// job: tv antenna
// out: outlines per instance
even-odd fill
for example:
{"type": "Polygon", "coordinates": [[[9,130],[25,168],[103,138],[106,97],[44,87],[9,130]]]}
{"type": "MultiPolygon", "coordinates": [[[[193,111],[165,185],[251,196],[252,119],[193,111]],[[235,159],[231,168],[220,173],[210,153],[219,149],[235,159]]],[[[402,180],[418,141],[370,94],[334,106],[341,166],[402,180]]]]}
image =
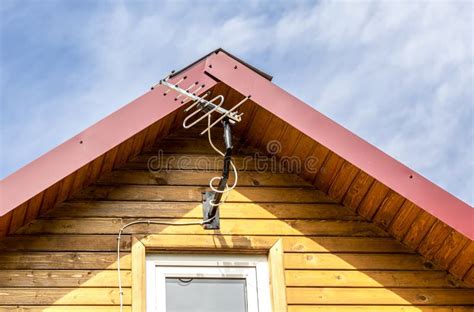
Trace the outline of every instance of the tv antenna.
{"type": "Polygon", "coordinates": [[[233,149],[232,138],[232,126],[241,121],[243,114],[236,110],[252,96],[246,96],[239,102],[231,108],[227,109],[222,106],[225,100],[223,95],[218,95],[209,100],[205,98],[210,97],[210,92],[205,93],[202,97],[198,95],[200,90],[206,86],[203,85],[199,86],[199,82],[193,83],[184,90],[180,85],[188,78],[185,76],[172,84],[170,81],[174,74],[174,70],[167,77],[158,83],[168,88],[164,93],[164,96],[173,91],[177,93],[175,100],[182,98],[181,103],[193,102],[184,110],[187,114],[190,110],[195,109],[183,120],[183,128],[188,129],[207,119],[207,127],[199,134],[202,135],[207,132],[210,145],[216,152],[224,158],[224,163],[221,176],[217,176],[211,179],[209,183],[211,190],[203,193],[202,206],[203,204],[203,220],[210,220],[202,225],[206,229],[219,229],[220,225],[219,206],[224,202],[227,197],[229,192],[237,186],[238,176],[237,170],[232,160],[232,153],[233,149]],[[220,122],[222,125],[225,151],[221,151],[213,144],[211,136],[211,129],[220,122]],[[227,184],[229,176],[230,168],[232,168],[234,175],[234,181],[232,187],[227,184]],[[220,116],[212,120],[213,113],[220,116]],[[217,187],[214,186],[215,180],[219,180],[217,187]]]}

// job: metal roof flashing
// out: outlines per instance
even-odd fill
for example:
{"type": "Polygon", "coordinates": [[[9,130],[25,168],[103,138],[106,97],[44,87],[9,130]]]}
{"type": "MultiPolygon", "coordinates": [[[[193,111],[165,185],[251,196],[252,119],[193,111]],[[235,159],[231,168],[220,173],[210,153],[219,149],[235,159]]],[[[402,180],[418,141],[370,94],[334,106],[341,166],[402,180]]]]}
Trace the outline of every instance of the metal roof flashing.
{"type": "Polygon", "coordinates": [[[179,75],[184,71],[185,71],[189,68],[202,61],[207,59],[214,54],[218,55],[219,53],[224,54],[233,59],[239,63],[247,67],[262,77],[271,82],[273,78],[274,77],[270,75],[250,64],[238,58],[232,54],[221,48],[219,48],[209,53],[187,66],[175,72],[170,76],[171,78],[175,76],[179,75]]]}

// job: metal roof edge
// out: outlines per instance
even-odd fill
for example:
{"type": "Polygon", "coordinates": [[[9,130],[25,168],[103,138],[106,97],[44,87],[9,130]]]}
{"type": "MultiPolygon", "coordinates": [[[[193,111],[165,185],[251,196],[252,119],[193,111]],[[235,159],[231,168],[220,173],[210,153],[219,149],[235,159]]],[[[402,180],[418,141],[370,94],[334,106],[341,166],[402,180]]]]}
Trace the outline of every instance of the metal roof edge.
{"type": "Polygon", "coordinates": [[[235,66],[236,59],[223,53],[219,53],[210,56],[207,60],[206,71],[211,75],[244,95],[251,95],[254,102],[261,106],[351,163],[411,201],[426,211],[472,240],[474,240],[474,209],[469,205],[401,163],[374,146],[319,112],[315,109],[261,76],[255,74],[253,70],[245,66],[235,66]]]}
{"type": "MultiPolygon", "coordinates": [[[[216,82],[211,77],[216,78],[243,94],[252,96],[252,100],[318,142],[389,187],[472,240],[474,239],[474,210],[470,206],[354,134],[271,82],[271,76],[240,60],[222,49],[218,49],[174,74],[174,78],[184,73],[192,79],[206,82],[206,89],[212,87],[216,82]]],[[[0,181],[0,216],[4,215],[18,206],[145,128],[179,107],[181,103],[174,101],[171,97],[163,98],[163,87],[160,86],[138,98],[32,162],[0,181]],[[160,103],[159,109],[155,108],[160,103]]]]}
{"type": "MultiPolygon", "coordinates": [[[[162,118],[181,106],[180,101],[175,101],[172,97],[163,95],[166,87],[159,85],[86,129],[63,143],[29,163],[0,181],[0,217],[6,214],[63,179],[77,170],[162,118]]],[[[191,81],[198,81],[206,87],[200,90],[204,92],[214,86],[217,82],[211,77],[205,73],[205,60],[201,60],[183,70],[179,76],[186,75],[191,81]]]]}

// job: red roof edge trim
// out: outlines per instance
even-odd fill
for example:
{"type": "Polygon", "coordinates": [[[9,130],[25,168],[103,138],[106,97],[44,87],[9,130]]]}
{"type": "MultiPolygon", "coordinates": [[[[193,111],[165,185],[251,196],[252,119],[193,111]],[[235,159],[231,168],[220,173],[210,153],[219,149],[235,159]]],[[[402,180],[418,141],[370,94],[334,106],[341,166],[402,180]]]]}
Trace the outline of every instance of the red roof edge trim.
{"type": "Polygon", "coordinates": [[[252,96],[252,100],[340,156],[411,201],[426,211],[474,241],[474,209],[470,206],[407,167],[303,102],[269,81],[256,74],[249,68],[241,64],[236,65],[236,60],[223,53],[216,53],[207,58],[206,71],[213,76],[243,94],[252,96]]]}
{"type": "MultiPolygon", "coordinates": [[[[0,182],[0,216],[2,216],[59,181],[63,179],[78,169],[100,156],[175,110],[181,106],[180,101],[175,101],[173,96],[164,96],[165,87],[160,85],[153,90],[146,93],[100,121],[20,169],[7,177],[0,182]]],[[[186,81],[197,81],[205,86],[200,92],[205,92],[214,86],[216,82],[204,72],[205,66],[205,59],[170,79],[175,82],[183,76],[187,76],[186,81]]]]}

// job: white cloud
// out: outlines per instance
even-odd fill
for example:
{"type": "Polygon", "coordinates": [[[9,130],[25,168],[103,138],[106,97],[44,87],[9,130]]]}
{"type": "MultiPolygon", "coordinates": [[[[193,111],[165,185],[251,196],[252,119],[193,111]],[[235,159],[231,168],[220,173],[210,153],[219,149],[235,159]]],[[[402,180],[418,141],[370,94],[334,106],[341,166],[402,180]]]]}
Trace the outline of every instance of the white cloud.
{"type": "Polygon", "coordinates": [[[5,145],[12,145],[25,156],[20,160],[8,159],[4,162],[9,170],[30,160],[144,92],[167,72],[186,65],[217,47],[222,47],[274,75],[277,83],[369,141],[468,202],[473,203],[473,95],[472,3],[468,2],[320,2],[276,2],[272,7],[265,1],[244,3],[233,1],[211,2],[203,4],[195,2],[139,2],[116,1],[105,2],[79,19],[57,22],[67,27],[58,29],[49,37],[62,38],[74,46],[82,61],[64,77],[67,87],[57,91],[54,86],[42,84],[26,93],[39,100],[25,117],[30,125],[7,129],[7,133],[19,133],[15,139],[4,138],[5,145]],[[39,143],[34,145],[28,140],[34,133],[39,143]],[[51,118],[52,113],[62,118],[51,118]]]}
{"type": "MultiPolygon", "coordinates": [[[[317,107],[398,159],[412,167],[470,203],[473,203],[473,154],[472,129],[473,87],[472,11],[467,3],[409,3],[368,4],[365,9],[358,8],[355,18],[348,9],[335,10],[333,6],[347,6],[339,3],[319,7],[321,16],[328,16],[326,24],[318,25],[321,32],[329,27],[333,30],[324,33],[322,45],[327,42],[331,51],[341,52],[346,46],[352,54],[357,55],[357,60],[330,70],[325,84],[320,84],[315,94],[306,96],[316,103],[317,107]],[[347,22],[344,26],[334,26],[334,20],[347,22]]],[[[304,88],[311,88],[312,79],[308,78],[304,88]]]]}

